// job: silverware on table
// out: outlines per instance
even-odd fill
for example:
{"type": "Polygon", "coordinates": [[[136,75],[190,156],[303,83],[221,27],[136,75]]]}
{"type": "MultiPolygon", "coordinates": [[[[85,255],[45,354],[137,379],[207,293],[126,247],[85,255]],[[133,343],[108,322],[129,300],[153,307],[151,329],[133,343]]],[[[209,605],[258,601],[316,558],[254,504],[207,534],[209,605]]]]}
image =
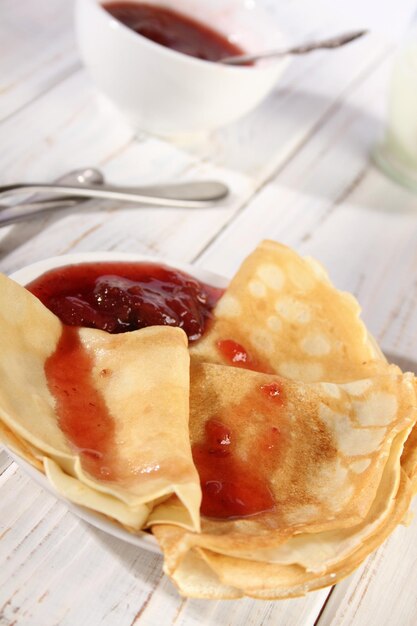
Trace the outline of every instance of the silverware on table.
{"type": "MultiPolygon", "coordinates": [[[[29,196],[22,201],[12,204],[0,204],[0,227],[42,215],[49,211],[54,211],[60,209],[72,208],[87,201],[89,199],[75,197],[63,196],[53,196],[52,199],[49,195],[36,193],[29,196]]],[[[84,185],[93,184],[99,185],[104,183],[104,178],[101,172],[94,168],[81,168],[68,172],[57,179],[55,183],[84,185]]]]}
{"type": "Polygon", "coordinates": [[[94,198],[109,200],[117,200],[166,207],[203,208],[212,205],[228,195],[229,189],[225,184],[215,181],[203,181],[135,187],[118,186],[105,184],[104,178],[100,171],[94,168],[82,168],[69,173],[59,179],[54,184],[32,183],[19,183],[0,187],[0,195],[6,196],[38,191],[47,193],[32,195],[20,203],[5,205],[0,205],[0,227],[42,214],[46,211],[50,212],[74,207],[87,200],[94,198]]]}
{"type": "Polygon", "coordinates": [[[41,191],[51,193],[57,193],[67,196],[113,200],[173,207],[204,207],[228,196],[228,189],[225,184],[215,181],[203,181],[195,182],[191,181],[186,183],[163,184],[151,186],[134,187],[109,185],[74,185],[53,183],[49,184],[39,183],[22,183],[0,186],[0,195],[15,193],[25,193],[35,191],[41,191]]]}
{"type": "Polygon", "coordinates": [[[299,55],[306,54],[315,50],[322,49],[332,49],[341,47],[365,35],[369,31],[365,30],[359,30],[346,33],[323,40],[310,42],[289,48],[279,50],[267,51],[263,53],[251,54],[245,54],[223,58],[219,62],[223,64],[234,65],[243,65],[264,59],[289,55],[299,55]]]}
{"type": "MultiPolygon", "coordinates": [[[[67,196],[60,196],[36,193],[31,195],[23,200],[12,204],[0,204],[0,213],[19,207],[27,209],[34,208],[39,208],[43,206],[47,207],[55,203],[63,202],[77,204],[85,200],[76,197],[72,198],[67,196]]],[[[104,183],[104,178],[101,172],[94,168],[79,168],[63,175],[53,182],[65,185],[100,185],[104,183]]]]}

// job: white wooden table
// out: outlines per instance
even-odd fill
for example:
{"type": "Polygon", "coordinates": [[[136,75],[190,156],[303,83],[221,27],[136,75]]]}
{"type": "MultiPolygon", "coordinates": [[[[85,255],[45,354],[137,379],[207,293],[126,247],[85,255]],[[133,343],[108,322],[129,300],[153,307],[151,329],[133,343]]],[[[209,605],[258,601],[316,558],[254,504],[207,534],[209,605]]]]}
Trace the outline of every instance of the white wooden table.
{"type": "MultiPolygon", "coordinates": [[[[230,276],[243,258],[264,237],[274,238],[292,246],[301,253],[313,255],[325,264],[337,286],[353,292],[362,304],[364,319],[385,350],[411,359],[417,352],[417,197],[387,181],[370,163],[369,151],[381,132],[392,51],[389,45],[374,35],[334,54],[320,53],[294,61],[270,98],[256,111],[235,125],[179,145],[150,137],[137,138],[99,97],[80,64],[72,32],[72,3],[68,0],[0,0],[0,181],[49,180],[80,165],[97,165],[115,182],[150,183],[162,180],[218,177],[229,184],[234,194],[221,208],[195,211],[139,208],[114,203],[90,204],[88,210],[65,212],[0,230],[0,271],[8,273],[43,257],[77,251],[116,250],[156,254],[169,260],[191,262],[230,276]]],[[[297,600],[274,602],[245,600],[214,602],[182,599],[161,572],[162,557],[137,549],[87,526],[25,476],[3,451],[0,457],[0,624],[9,626],[194,625],[315,625],[417,625],[417,518],[408,529],[401,527],[356,573],[332,590],[327,589],[297,600]]],[[[314,12],[315,3],[305,2],[300,12],[306,32],[324,28],[324,19],[314,12]]],[[[328,31],[335,24],[326,16],[328,31]]]]}

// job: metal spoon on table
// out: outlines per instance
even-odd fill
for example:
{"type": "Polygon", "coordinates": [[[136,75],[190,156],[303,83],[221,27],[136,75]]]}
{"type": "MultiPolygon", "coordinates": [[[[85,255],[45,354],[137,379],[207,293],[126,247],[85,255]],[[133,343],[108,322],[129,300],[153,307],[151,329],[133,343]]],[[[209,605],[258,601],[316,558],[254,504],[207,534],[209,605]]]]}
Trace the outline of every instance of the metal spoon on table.
{"type": "Polygon", "coordinates": [[[23,202],[13,205],[0,205],[0,227],[50,211],[74,207],[84,201],[92,198],[111,199],[162,206],[192,208],[200,208],[209,206],[228,195],[229,191],[227,186],[222,183],[214,181],[206,181],[138,187],[123,187],[111,185],[105,185],[104,177],[99,170],[92,168],[83,168],[70,173],[62,177],[54,184],[27,183],[9,185],[0,187],[0,194],[23,193],[40,190],[49,192],[48,196],[38,194],[31,196],[23,202]],[[50,192],[66,194],[50,196],[50,192]]]}
{"type": "Polygon", "coordinates": [[[202,208],[227,196],[229,191],[225,184],[215,181],[201,181],[195,182],[191,181],[184,183],[162,184],[150,186],[142,186],[136,187],[111,185],[107,184],[97,185],[90,184],[86,185],[62,184],[54,183],[50,184],[38,183],[19,183],[0,186],[0,195],[15,193],[26,193],[32,191],[42,191],[76,197],[106,199],[148,204],[169,207],[177,207],[202,208]]]}
{"type": "MultiPolygon", "coordinates": [[[[88,201],[88,198],[83,198],[64,196],[52,196],[38,193],[30,195],[27,199],[14,204],[0,204],[0,227],[41,215],[49,211],[65,209],[74,207],[88,201]]],[[[101,172],[94,168],[80,168],[67,173],[57,179],[57,183],[67,184],[88,185],[90,184],[99,185],[104,183],[104,178],[101,172]]]]}
{"type": "Polygon", "coordinates": [[[238,55],[224,58],[218,62],[229,65],[243,65],[265,59],[290,55],[297,55],[306,54],[315,50],[322,49],[332,49],[341,47],[365,35],[369,31],[365,30],[359,30],[346,33],[319,41],[308,42],[294,47],[278,50],[274,50],[261,53],[238,55]]]}
{"type": "MultiPolygon", "coordinates": [[[[64,202],[69,205],[79,203],[83,201],[78,198],[71,198],[67,196],[59,197],[36,193],[38,194],[28,196],[25,200],[12,204],[0,204],[0,212],[2,212],[13,209],[14,207],[19,208],[25,207],[26,209],[35,208],[39,208],[44,205],[47,207],[56,203],[64,202]]],[[[98,169],[92,168],[80,168],[69,172],[56,179],[55,183],[67,185],[100,185],[104,184],[104,177],[98,169]]]]}

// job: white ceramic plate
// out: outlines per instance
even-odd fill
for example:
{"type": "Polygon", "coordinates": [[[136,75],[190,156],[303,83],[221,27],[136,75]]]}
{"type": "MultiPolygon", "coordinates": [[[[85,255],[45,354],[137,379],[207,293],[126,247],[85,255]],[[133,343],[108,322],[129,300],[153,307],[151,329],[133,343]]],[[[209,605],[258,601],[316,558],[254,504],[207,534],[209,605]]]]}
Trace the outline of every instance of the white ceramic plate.
{"type": "MultiPolygon", "coordinates": [[[[199,280],[215,287],[225,288],[228,283],[227,279],[221,276],[191,265],[173,262],[160,258],[135,254],[115,252],[92,252],[67,255],[50,258],[30,265],[14,273],[10,277],[22,285],[26,285],[45,272],[52,269],[63,266],[84,263],[113,261],[130,262],[145,262],[166,265],[187,273],[199,280]]],[[[37,482],[40,486],[60,500],[64,501],[70,511],[93,526],[113,536],[152,552],[160,552],[157,542],[152,535],[145,533],[131,534],[120,526],[87,509],[72,503],[56,492],[43,473],[33,467],[26,461],[5,447],[6,451],[21,468],[27,474],[37,482]]]]}

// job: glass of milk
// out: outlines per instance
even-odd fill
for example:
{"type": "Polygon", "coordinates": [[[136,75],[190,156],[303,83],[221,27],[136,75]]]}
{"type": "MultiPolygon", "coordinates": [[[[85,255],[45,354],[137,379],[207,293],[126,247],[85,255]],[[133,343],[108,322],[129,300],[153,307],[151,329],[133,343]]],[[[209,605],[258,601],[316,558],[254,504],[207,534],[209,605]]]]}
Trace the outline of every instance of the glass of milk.
{"type": "Polygon", "coordinates": [[[417,28],[413,28],[411,37],[407,37],[407,43],[399,52],[393,68],[389,92],[386,131],[382,142],[375,150],[373,156],[376,163],[385,173],[401,184],[417,192],[417,28]]]}

